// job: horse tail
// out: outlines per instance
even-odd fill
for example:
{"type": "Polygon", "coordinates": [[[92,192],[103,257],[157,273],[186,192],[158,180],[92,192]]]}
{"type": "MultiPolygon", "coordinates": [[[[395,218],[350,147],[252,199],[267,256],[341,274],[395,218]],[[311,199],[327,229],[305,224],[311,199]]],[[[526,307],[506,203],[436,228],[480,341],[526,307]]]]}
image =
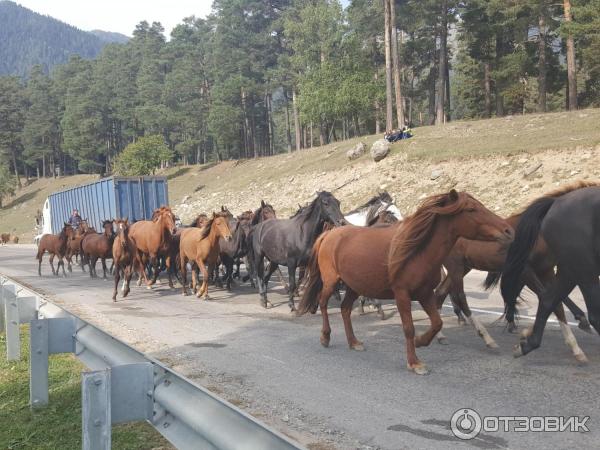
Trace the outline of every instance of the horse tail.
{"type": "Polygon", "coordinates": [[[502,272],[488,272],[488,273],[483,283],[483,286],[485,290],[489,290],[494,288],[495,287],[496,287],[500,280],[502,275],[502,272]]]}
{"type": "Polygon", "coordinates": [[[506,319],[510,322],[514,321],[514,317],[518,295],[522,286],[521,277],[527,263],[530,254],[538,238],[541,228],[542,222],[555,200],[553,197],[542,197],[531,204],[523,213],[515,231],[515,238],[508,251],[506,260],[501,275],[500,288],[505,304],[506,319]]]}
{"type": "Polygon", "coordinates": [[[324,238],[329,233],[323,233],[316,241],[313,247],[310,259],[306,268],[305,277],[307,279],[303,295],[298,306],[298,315],[302,315],[310,311],[312,312],[316,310],[319,300],[319,294],[323,288],[323,284],[318,259],[320,247],[324,238]]]}

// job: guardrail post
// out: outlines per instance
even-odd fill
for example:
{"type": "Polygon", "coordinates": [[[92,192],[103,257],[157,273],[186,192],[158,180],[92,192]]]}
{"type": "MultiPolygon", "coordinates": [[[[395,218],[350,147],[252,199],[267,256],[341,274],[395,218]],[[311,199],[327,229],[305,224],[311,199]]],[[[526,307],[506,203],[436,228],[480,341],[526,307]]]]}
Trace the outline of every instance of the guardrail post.
{"type": "Polygon", "coordinates": [[[38,407],[48,404],[48,382],[49,328],[47,319],[35,319],[30,322],[30,403],[31,407],[38,407]]]}
{"type": "Polygon", "coordinates": [[[5,282],[6,281],[2,280],[0,286],[0,332],[4,332],[5,330],[5,313],[4,290],[5,282]]]}
{"type": "Polygon", "coordinates": [[[89,372],[82,372],[82,432],[83,434],[82,445],[83,450],[111,450],[111,397],[110,368],[102,370],[89,372]]]}
{"type": "Polygon", "coordinates": [[[19,323],[19,317],[15,286],[11,284],[5,284],[3,287],[3,293],[5,317],[5,323],[7,354],[7,360],[11,361],[20,359],[20,346],[19,323]]]}

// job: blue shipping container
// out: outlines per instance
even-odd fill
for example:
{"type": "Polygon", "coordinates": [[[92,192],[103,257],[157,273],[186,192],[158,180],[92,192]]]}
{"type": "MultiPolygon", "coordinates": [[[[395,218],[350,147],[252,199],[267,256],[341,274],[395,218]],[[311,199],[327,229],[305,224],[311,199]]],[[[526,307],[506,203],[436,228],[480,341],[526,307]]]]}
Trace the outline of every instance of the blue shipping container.
{"type": "Polygon", "coordinates": [[[49,196],[49,202],[51,218],[52,233],[59,233],[62,228],[64,222],[68,220],[74,208],[78,209],[82,218],[87,219],[89,224],[99,231],[103,220],[118,218],[128,218],[130,222],[150,219],[154,210],[162,206],[168,205],[168,186],[166,177],[154,176],[146,177],[111,177],[56,193],[49,196]]]}

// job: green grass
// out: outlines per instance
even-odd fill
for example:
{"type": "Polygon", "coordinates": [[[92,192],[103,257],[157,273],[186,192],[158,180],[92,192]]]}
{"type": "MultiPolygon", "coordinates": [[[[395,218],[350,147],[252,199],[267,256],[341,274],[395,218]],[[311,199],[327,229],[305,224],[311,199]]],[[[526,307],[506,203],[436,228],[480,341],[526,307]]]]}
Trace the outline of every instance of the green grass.
{"type": "MultiPolygon", "coordinates": [[[[71,355],[51,355],[49,367],[49,406],[31,411],[29,404],[29,364],[28,327],[23,327],[21,331],[21,346],[22,360],[17,362],[6,362],[6,339],[4,334],[0,334],[0,449],[42,449],[73,450],[81,448],[81,401],[80,372],[85,368],[71,355]]],[[[121,450],[146,449],[163,449],[172,447],[148,423],[132,423],[112,427],[112,448],[121,450]]]]}

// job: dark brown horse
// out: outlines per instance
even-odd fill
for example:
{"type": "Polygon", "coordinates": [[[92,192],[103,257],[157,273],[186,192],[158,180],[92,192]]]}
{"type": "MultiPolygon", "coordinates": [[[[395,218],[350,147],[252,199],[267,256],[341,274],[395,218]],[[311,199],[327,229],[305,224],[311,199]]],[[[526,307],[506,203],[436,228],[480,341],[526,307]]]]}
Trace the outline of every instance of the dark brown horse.
{"type": "Polygon", "coordinates": [[[38,275],[41,276],[41,266],[44,253],[47,252],[50,254],[49,261],[52,269],[53,275],[58,276],[60,268],[62,265],[63,274],[66,278],[66,275],[63,258],[65,257],[67,251],[69,239],[70,241],[73,236],[73,229],[70,224],[64,223],[63,229],[61,231],[58,235],[46,234],[41,237],[36,257],[39,262],[38,267],[38,275]],[[57,269],[54,268],[53,261],[55,256],[57,256],[59,260],[57,269]]]}
{"type": "Polygon", "coordinates": [[[113,226],[114,220],[105,220],[102,225],[103,229],[103,233],[98,233],[86,234],[81,241],[80,248],[80,252],[83,264],[88,263],[90,276],[93,278],[97,277],[96,268],[97,259],[101,259],[103,271],[103,278],[106,279],[106,274],[107,268],[106,263],[106,259],[113,259],[112,251],[115,235],[113,226]]]}
{"type": "MultiPolygon", "coordinates": [[[[96,233],[92,226],[90,228],[86,219],[82,220],[82,221],[74,232],[73,238],[69,240],[65,257],[67,261],[67,270],[72,273],[73,256],[75,256],[77,262],[80,252],[80,245],[81,241],[86,234],[91,233],[96,233]]],[[[79,261],[82,271],[85,271],[83,263],[79,261]]]]}
{"type": "Polygon", "coordinates": [[[351,349],[364,350],[363,344],[354,336],[351,320],[352,304],[359,295],[382,299],[394,298],[401,318],[405,336],[408,368],[418,374],[424,374],[429,371],[416,355],[415,347],[427,346],[443,326],[435,301],[434,290],[439,283],[442,263],[459,237],[503,242],[512,240],[513,231],[509,224],[486,208],[478,201],[466,193],[452,190],[447,194],[437,195],[427,198],[413,215],[398,224],[385,227],[365,227],[345,226],[325,233],[316,241],[308,268],[308,281],[299,308],[301,313],[315,310],[320,305],[323,318],[323,326],[320,339],[323,346],[329,346],[331,330],[328,317],[327,304],[339,281],[343,281],[346,286],[346,291],[341,307],[347,340],[351,349]],[[418,300],[430,319],[430,328],[422,335],[416,337],[411,312],[411,300],[418,300]]]}
{"type": "MultiPolygon", "coordinates": [[[[147,262],[152,266],[153,272],[153,277],[151,281],[146,280],[149,287],[155,283],[159,273],[159,256],[164,255],[166,259],[167,270],[170,268],[169,246],[171,237],[176,231],[175,221],[175,217],[170,208],[166,206],[163,206],[155,210],[151,221],[139,221],[129,226],[129,238],[133,243],[136,249],[135,257],[137,260],[136,267],[145,267],[147,262]]],[[[147,279],[145,270],[139,275],[147,279]]],[[[169,269],[169,282],[172,287],[171,275],[169,269]]]]}

